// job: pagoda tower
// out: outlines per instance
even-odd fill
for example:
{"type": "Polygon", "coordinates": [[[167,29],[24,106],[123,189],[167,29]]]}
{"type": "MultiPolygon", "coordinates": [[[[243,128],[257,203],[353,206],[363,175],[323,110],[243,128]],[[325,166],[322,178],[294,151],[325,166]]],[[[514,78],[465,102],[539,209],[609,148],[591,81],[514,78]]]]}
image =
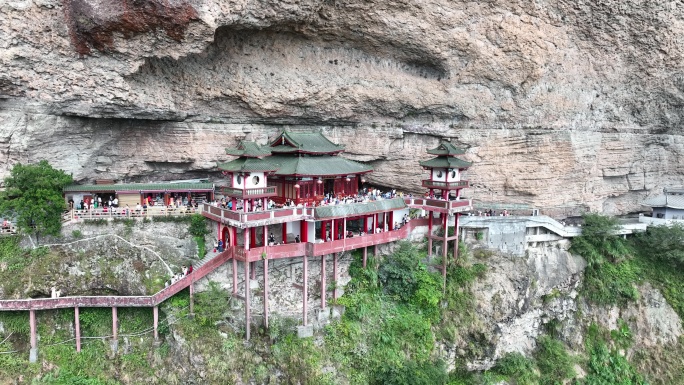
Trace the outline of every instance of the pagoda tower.
{"type": "Polygon", "coordinates": [[[458,226],[460,212],[470,210],[471,206],[470,201],[461,200],[461,191],[469,186],[468,181],[462,179],[463,174],[472,164],[457,157],[466,154],[464,150],[447,141],[443,141],[435,148],[426,152],[437,157],[419,163],[425,170],[429,171],[429,179],[423,180],[422,186],[429,189],[426,201],[426,209],[429,213],[428,250],[428,256],[432,256],[432,243],[434,238],[443,241],[442,254],[442,262],[443,283],[446,288],[446,274],[448,243],[454,240],[454,259],[458,258],[458,226]],[[436,212],[439,213],[444,233],[441,237],[432,234],[432,227],[436,212]],[[449,236],[449,222],[448,217],[454,215],[454,234],[449,236]]]}

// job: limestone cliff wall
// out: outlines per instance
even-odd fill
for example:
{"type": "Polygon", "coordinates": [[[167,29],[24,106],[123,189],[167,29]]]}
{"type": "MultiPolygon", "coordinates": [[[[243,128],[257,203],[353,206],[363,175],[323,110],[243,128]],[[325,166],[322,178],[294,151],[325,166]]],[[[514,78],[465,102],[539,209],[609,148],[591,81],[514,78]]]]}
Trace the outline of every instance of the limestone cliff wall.
{"type": "Polygon", "coordinates": [[[570,214],[590,209],[617,213],[638,210],[638,201],[668,185],[684,183],[680,170],[682,103],[683,6],[679,1],[604,1],[599,2],[494,0],[478,2],[438,0],[405,1],[401,0],[346,1],[196,0],[8,0],[0,2],[0,149],[5,158],[3,174],[16,162],[46,158],[81,179],[161,179],[170,175],[210,175],[215,160],[223,159],[222,149],[248,133],[262,140],[282,127],[325,130],[335,141],[346,144],[353,158],[372,162],[376,169],[371,182],[418,190],[421,171],[416,161],[443,136],[469,147],[468,157],[475,162],[469,177],[475,186],[468,195],[487,201],[524,203],[570,214]]]}

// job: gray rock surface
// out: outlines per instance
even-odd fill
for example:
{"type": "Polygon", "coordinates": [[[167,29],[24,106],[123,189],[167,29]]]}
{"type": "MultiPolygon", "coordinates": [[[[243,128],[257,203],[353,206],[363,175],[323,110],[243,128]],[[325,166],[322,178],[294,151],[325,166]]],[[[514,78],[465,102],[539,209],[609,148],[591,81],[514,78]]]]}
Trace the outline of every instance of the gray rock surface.
{"type": "Polygon", "coordinates": [[[370,182],[419,191],[421,172],[416,161],[443,136],[469,147],[468,158],[475,162],[469,177],[474,186],[469,195],[482,200],[528,204],[547,208],[560,215],[595,209],[618,213],[640,209],[639,200],[659,192],[663,186],[684,183],[680,169],[682,105],[683,6],[676,1],[592,1],[542,0],[531,3],[518,0],[474,2],[440,0],[304,1],[129,0],[15,0],[0,2],[0,147],[5,159],[4,175],[12,164],[45,158],[82,180],[100,178],[140,180],[210,175],[216,160],[224,160],[223,150],[248,132],[262,140],[285,125],[306,130],[323,128],[335,141],[346,144],[352,157],[372,163],[376,168],[370,182]]]}

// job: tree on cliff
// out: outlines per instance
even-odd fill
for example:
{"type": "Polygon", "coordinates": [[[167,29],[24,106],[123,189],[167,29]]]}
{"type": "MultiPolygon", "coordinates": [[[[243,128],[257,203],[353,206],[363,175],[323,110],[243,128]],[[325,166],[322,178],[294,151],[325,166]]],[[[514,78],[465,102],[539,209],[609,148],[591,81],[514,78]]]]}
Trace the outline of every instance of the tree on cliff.
{"type": "Polygon", "coordinates": [[[61,170],[54,169],[47,161],[43,160],[36,164],[23,165],[19,163],[12,168],[10,175],[5,180],[5,190],[0,198],[0,210],[6,218],[16,221],[18,230],[27,234],[35,234],[37,240],[40,235],[58,235],[61,229],[63,213],[66,209],[66,204],[62,195],[63,188],[72,182],[72,177],[61,170]]]}

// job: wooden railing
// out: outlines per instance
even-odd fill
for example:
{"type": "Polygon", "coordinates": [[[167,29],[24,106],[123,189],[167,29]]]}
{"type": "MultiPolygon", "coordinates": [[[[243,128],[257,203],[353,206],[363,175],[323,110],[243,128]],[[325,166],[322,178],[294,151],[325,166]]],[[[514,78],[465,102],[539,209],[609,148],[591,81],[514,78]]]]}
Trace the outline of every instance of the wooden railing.
{"type": "Polygon", "coordinates": [[[293,219],[290,217],[312,215],[313,208],[285,208],[261,211],[246,212],[226,209],[205,203],[202,210],[205,216],[218,221],[222,219],[227,219],[242,223],[245,223],[253,221],[259,221],[272,219],[276,222],[282,222],[293,219]]]}

